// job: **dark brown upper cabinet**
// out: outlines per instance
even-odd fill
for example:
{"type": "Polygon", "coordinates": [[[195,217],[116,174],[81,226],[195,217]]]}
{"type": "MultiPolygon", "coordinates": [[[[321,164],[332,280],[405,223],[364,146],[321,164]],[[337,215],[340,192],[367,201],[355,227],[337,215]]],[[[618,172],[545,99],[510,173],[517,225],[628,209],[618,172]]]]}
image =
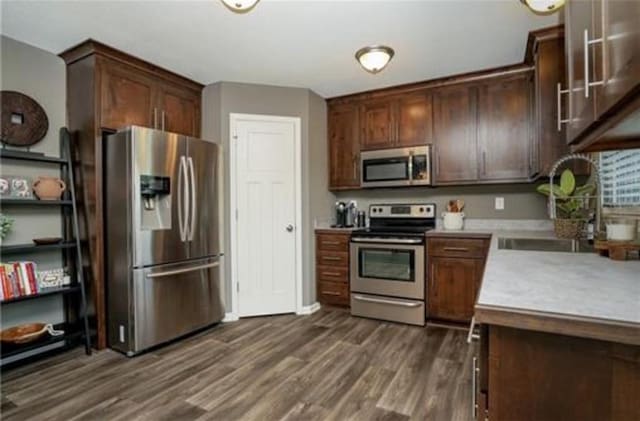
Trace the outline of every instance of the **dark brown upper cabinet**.
{"type": "Polygon", "coordinates": [[[391,100],[385,99],[381,100],[365,101],[361,106],[361,122],[362,126],[361,149],[366,150],[386,148],[392,147],[395,143],[394,141],[395,133],[395,123],[393,113],[393,104],[391,100]]]}
{"type": "Polygon", "coordinates": [[[167,131],[195,136],[199,133],[200,127],[200,95],[169,84],[164,84],[159,87],[158,113],[157,117],[161,128],[167,131]]]}
{"type": "Polygon", "coordinates": [[[603,46],[601,53],[594,56],[594,65],[597,69],[602,62],[602,78],[604,82],[602,86],[597,88],[598,95],[596,99],[596,114],[600,116],[617,104],[640,83],[640,2],[631,0],[625,1],[601,0],[594,2],[594,9],[601,8],[600,15],[605,17],[600,34],[593,34],[597,36],[605,37],[607,41],[603,46]]]}
{"type": "Polygon", "coordinates": [[[585,25],[581,22],[591,22],[593,14],[593,5],[591,1],[573,1],[568,3],[565,10],[566,21],[566,32],[567,42],[566,46],[567,62],[567,85],[569,98],[567,110],[567,131],[568,141],[571,142],[595,120],[595,98],[596,92],[589,86],[590,93],[588,97],[585,93],[585,83],[587,76],[592,81],[595,75],[593,73],[594,68],[589,63],[585,69],[585,47],[590,51],[594,51],[592,47],[585,45],[585,29],[593,35],[592,25],[585,25]]]}
{"type": "Polygon", "coordinates": [[[566,140],[576,151],[592,151],[623,148],[640,147],[640,29],[640,1],[592,0],[567,2],[565,14],[566,34],[565,38],[567,83],[569,102],[565,112],[568,120],[566,140]]]}
{"type": "Polygon", "coordinates": [[[499,78],[482,84],[478,90],[478,132],[479,178],[483,180],[498,180],[527,181],[532,171],[530,158],[531,148],[531,108],[532,72],[525,72],[513,77],[499,78]]]}
{"type": "MultiPolygon", "coordinates": [[[[567,88],[565,70],[564,26],[560,25],[530,32],[528,40],[525,62],[534,65],[534,108],[533,127],[534,133],[530,159],[532,167],[532,177],[543,177],[548,176],[554,163],[562,157],[570,153],[570,149],[566,142],[565,126],[567,122],[568,104],[567,88]]],[[[584,175],[589,174],[589,166],[583,161],[573,161],[568,164],[575,174],[584,175]]]]}
{"type": "Polygon", "coordinates": [[[436,184],[451,184],[472,182],[478,178],[477,131],[477,88],[472,85],[455,85],[450,87],[438,88],[433,94],[434,143],[433,154],[434,180],[436,184]]]}
{"type": "Polygon", "coordinates": [[[432,97],[430,91],[421,93],[406,95],[401,97],[395,102],[396,110],[395,114],[396,126],[396,146],[401,147],[422,146],[432,141],[433,135],[433,128],[432,97]]]}
{"type": "Polygon", "coordinates": [[[358,188],[360,184],[359,167],[359,153],[360,149],[359,136],[359,106],[355,103],[348,103],[328,107],[328,137],[329,159],[329,190],[335,190],[358,188]]]}
{"type": "Polygon", "coordinates": [[[361,108],[361,122],[362,126],[361,149],[368,150],[401,147],[420,146],[429,143],[432,137],[432,104],[430,92],[426,91],[404,95],[379,99],[363,100],[361,108]]]}
{"type": "Polygon", "coordinates": [[[155,81],[142,73],[107,59],[103,59],[101,77],[102,86],[100,126],[114,130],[129,125],[136,125],[148,127],[153,127],[153,117],[155,101],[155,81]]]}
{"type": "Polygon", "coordinates": [[[101,126],[106,129],[117,130],[129,125],[138,125],[195,137],[199,136],[200,128],[200,110],[201,92],[194,90],[186,89],[167,80],[162,79],[132,66],[127,66],[108,58],[98,57],[101,80],[101,126]]]}

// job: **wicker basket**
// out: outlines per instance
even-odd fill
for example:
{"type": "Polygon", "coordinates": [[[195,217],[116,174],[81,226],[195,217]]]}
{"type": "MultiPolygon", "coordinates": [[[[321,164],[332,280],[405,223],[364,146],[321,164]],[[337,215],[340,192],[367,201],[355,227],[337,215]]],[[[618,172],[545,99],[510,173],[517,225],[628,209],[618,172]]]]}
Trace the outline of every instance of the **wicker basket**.
{"type": "Polygon", "coordinates": [[[585,228],[585,220],[581,219],[554,219],[554,229],[555,233],[558,238],[567,239],[579,239],[581,238],[585,228]]]}

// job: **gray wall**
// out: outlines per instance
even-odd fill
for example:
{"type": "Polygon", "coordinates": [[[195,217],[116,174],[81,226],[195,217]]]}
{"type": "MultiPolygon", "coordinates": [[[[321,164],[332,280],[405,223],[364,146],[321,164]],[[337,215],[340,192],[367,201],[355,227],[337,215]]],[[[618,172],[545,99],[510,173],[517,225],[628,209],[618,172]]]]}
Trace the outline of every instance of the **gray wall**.
{"type": "MultiPolygon", "coordinates": [[[[203,93],[203,123],[202,138],[221,143],[224,150],[224,179],[229,181],[229,114],[234,113],[259,114],[297,117],[301,118],[302,146],[302,183],[303,195],[302,199],[303,283],[303,304],[308,305],[315,302],[315,296],[313,262],[313,220],[318,217],[328,217],[334,198],[326,189],[327,169],[326,124],[326,106],[323,99],[307,89],[224,82],[220,82],[206,87],[203,93]]],[[[224,295],[228,311],[230,311],[231,295],[229,288],[230,284],[230,264],[232,252],[229,247],[230,241],[229,220],[230,186],[229,182],[225,180],[223,189],[223,224],[224,230],[223,247],[226,257],[223,265],[224,279],[224,295]]]]}
{"type": "Polygon", "coordinates": [[[438,214],[445,210],[447,202],[452,199],[463,199],[465,203],[464,213],[468,218],[491,219],[548,219],[546,208],[546,197],[534,191],[538,183],[522,184],[425,188],[409,188],[365,190],[340,192],[335,195],[340,201],[357,200],[359,208],[367,210],[370,203],[414,203],[418,202],[435,203],[438,214]],[[505,210],[495,210],[495,197],[504,197],[505,210]]]}
{"type": "MultiPolygon", "coordinates": [[[[1,66],[0,70],[0,89],[21,92],[33,98],[44,108],[49,120],[49,130],[44,139],[30,149],[53,156],[59,156],[59,145],[58,130],[65,125],[66,83],[64,62],[56,55],[3,36],[0,39],[1,66]]],[[[61,231],[59,211],[55,208],[3,208],[2,212],[15,218],[13,232],[4,240],[4,244],[30,243],[33,237],[43,237],[60,236],[61,231]]],[[[3,328],[26,322],[58,322],[63,321],[62,302],[60,297],[50,297],[18,303],[2,307],[1,322],[3,328]]],[[[0,172],[3,176],[12,175],[28,176],[35,179],[39,175],[59,175],[59,172],[49,165],[26,164],[22,161],[3,161],[0,172]]],[[[60,256],[59,252],[19,256],[2,256],[2,261],[17,260],[35,260],[39,269],[60,267],[60,256]]]]}

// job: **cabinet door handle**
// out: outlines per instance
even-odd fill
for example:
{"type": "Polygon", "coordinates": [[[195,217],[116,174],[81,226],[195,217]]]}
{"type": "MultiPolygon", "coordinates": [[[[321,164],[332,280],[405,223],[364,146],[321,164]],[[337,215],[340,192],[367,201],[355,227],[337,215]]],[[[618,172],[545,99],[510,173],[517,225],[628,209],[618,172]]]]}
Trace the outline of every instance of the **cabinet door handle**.
{"type": "Polygon", "coordinates": [[[438,151],[437,150],[435,151],[436,157],[436,175],[440,175],[440,155],[438,151]]]}
{"type": "Polygon", "coordinates": [[[360,154],[356,153],[353,158],[353,179],[354,181],[358,181],[358,171],[359,167],[358,163],[359,159],[359,155],[360,154]]]}
{"type": "Polygon", "coordinates": [[[341,259],[340,257],[326,256],[325,256],[320,257],[324,260],[335,261],[340,261],[341,259]]]}
{"type": "Polygon", "coordinates": [[[485,175],[486,175],[486,151],[483,151],[482,154],[482,174],[485,175]]]}
{"type": "Polygon", "coordinates": [[[477,399],[477,376],[479,372],[477,357],[473,357],[472,370],[472,390],[471,411],[473,419],[477,419],[477,412],[478,408],[477,399]]]}
{"type": "Polygon", "coordinates": [[[341,293],[332,291],[321,291],[322,296],[323,295],[338,296],[342,295],[341,293]]]}
{"type": "Polygon", "coordinates": [[[583,42],[584,40],[584,64],[585,94],[585,98],[589,98],[589,88],[593,86],[598,86],[604,84],[602,80],[593,82],[589,82],[589,49],[591,45],[598,43],[603,43],[603,38],[589,40],[588,29],[585,28],[583,42]]]}
{"type": "Polygon", "coordinates": [[[322,272],[322,275],[331,276],[340,276],[340,273],[336,272],[322,272]]]}
{"type": "Polygon", "coordinates": [[[566,119],[562,119],[562,108],[561,95],[569,93],[569,89],[561,90],[561,85],[558,81],[556,90],[557,92],[557,130],[559,133],[562,129],[561,125],[571,122],[570,116],[566,119]]]}
{"type": "Polygon", "coordinates": [[[325,245],[338,245],[341,243],[337,241],[322,241],[322,244],[325,245]]]}
{"type": "Polygon", "coordinates": [[[165,112],[166,111],[162,110],[161,117],[161,128],[163,132],[165,129],[165,112]]]}
{"type": "Polygon", "coordinates": [[[469,252],[469,250],[468,248],[460,247],[444,247],[443,249],[444,251],[457,252],[469,252]]]}
{"type": "Polygon", "coordinates": [[[157,108],[154,107],[153,112],[153,128],[156,129],[157,129],[157,108]]]}
{"type": "Polygon", "coordinates": [[[431,266],[431,286],[433,291],[433,295],[436,296],[437,296],[437,290],[436,271],[435,264],[432,263],[431,266]]]}

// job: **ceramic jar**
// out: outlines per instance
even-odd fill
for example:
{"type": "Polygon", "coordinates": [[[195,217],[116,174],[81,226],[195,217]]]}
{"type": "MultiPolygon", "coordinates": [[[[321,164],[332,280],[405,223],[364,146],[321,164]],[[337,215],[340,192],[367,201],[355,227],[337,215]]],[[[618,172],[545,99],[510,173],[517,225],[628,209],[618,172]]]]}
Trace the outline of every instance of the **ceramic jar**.
{"type": "Polygon", "coordinates": [[[66,184],[61,179],[53,177],[40,176],[33,184],[33,189],[36,196],[41,200],[59,200],[66,188],[66,184]]]}
{"type": "Polygon", "coordinates": [[[443,226],[445,230],[460,230],[463,228],[464,222],[463,220],[466,215],[462,212],[443,212],[442,216],[443,218],[443,226]]]}

